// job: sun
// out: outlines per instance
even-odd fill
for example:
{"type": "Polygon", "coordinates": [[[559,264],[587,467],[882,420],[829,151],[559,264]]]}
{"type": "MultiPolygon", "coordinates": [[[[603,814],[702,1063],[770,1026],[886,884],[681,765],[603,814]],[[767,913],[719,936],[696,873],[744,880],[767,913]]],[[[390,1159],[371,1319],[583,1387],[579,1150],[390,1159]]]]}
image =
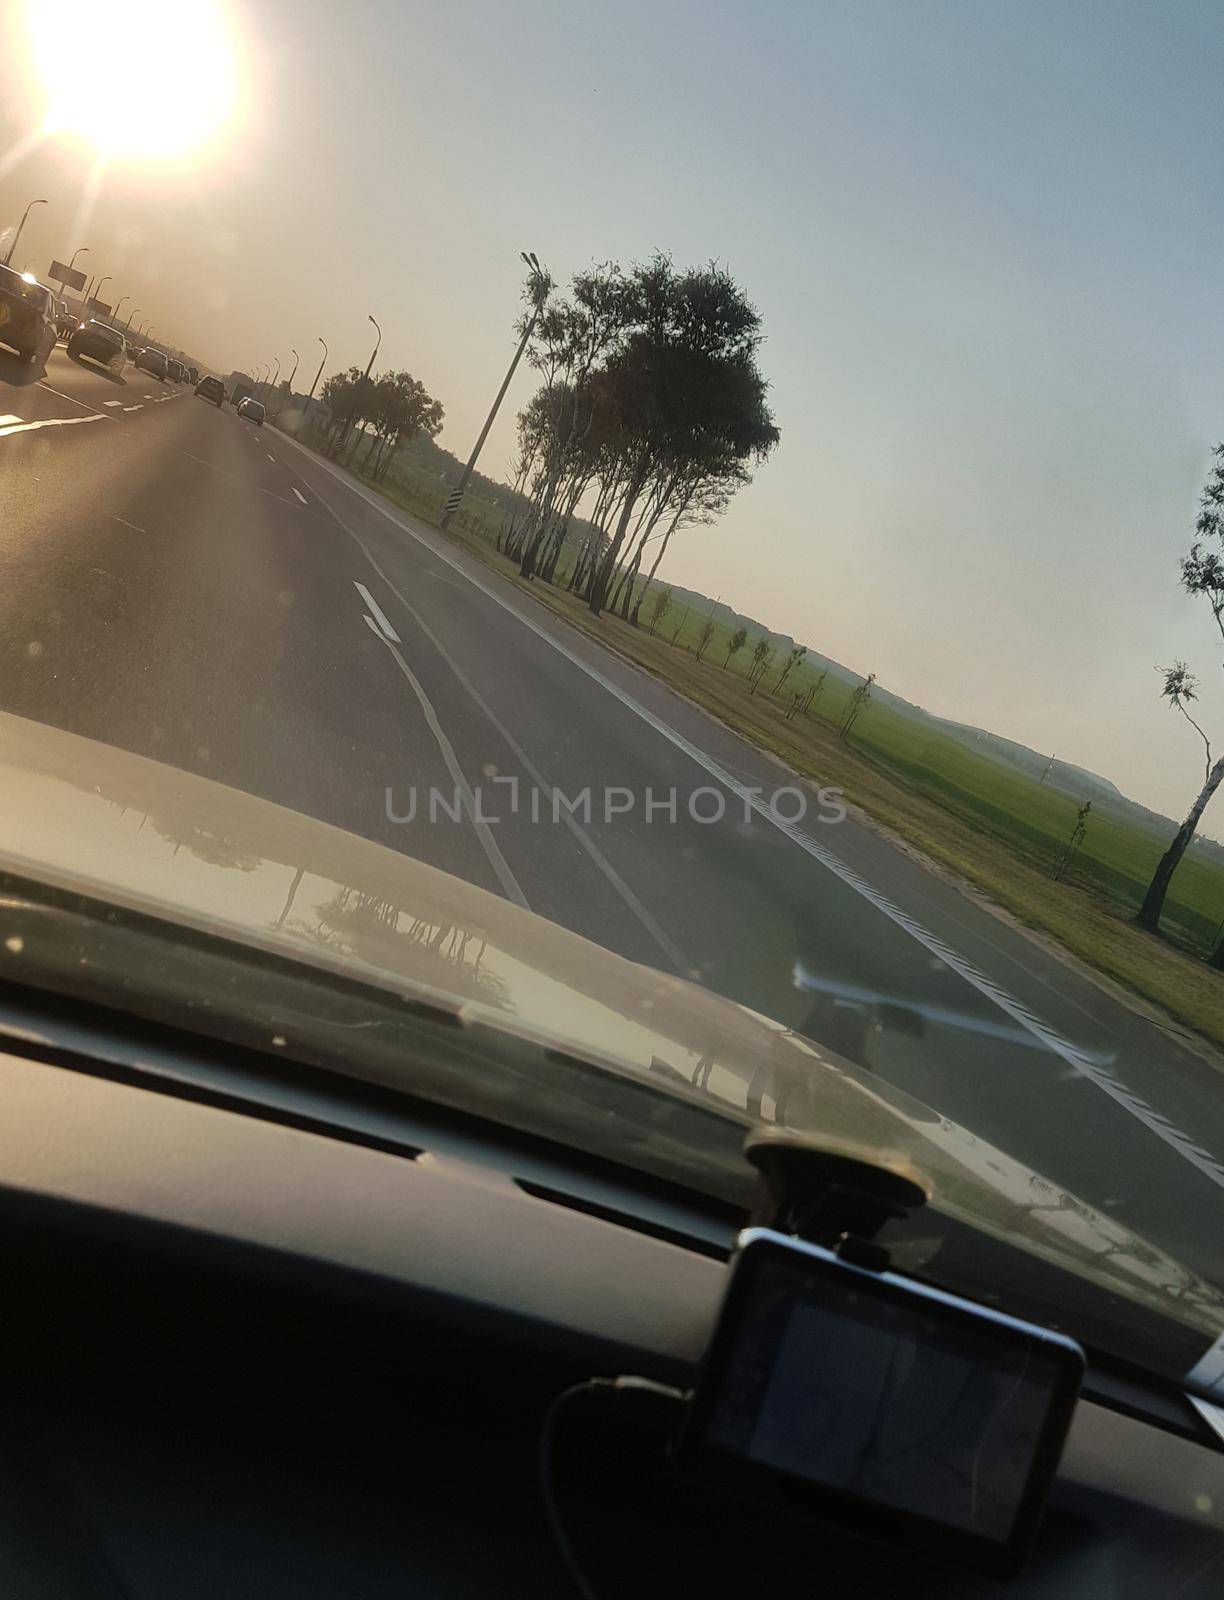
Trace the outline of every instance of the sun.
{"type": "Polygon", "coordinates": [[[234,27],[222,0],[109,0],[28,0],[31,53],[47,99],[45,122],[47,130],[77,134],[91,143],[100,158],[174,162],[196,157],[232,122],[239,98],[241,56],[234,27]]]}

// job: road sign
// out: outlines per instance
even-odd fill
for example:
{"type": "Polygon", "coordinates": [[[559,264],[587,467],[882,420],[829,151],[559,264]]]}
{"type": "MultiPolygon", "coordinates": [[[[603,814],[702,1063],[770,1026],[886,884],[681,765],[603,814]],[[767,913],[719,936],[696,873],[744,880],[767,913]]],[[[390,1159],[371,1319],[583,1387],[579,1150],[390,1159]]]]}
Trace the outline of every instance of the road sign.
{"type": "Polygon", "coordinates": [[[85,309],[88,314],[94,316],[110,316],[112,308],[110,305],[91,298],[86,305],[85,309]]]}
{"type": "Polygon", "coordinates": [[[85,287],[86,277],[83,271],[69,267],[53,259],[48,274],[50,278],[59,282],[64,289],[71,289],[79,293],[85,287]]]}

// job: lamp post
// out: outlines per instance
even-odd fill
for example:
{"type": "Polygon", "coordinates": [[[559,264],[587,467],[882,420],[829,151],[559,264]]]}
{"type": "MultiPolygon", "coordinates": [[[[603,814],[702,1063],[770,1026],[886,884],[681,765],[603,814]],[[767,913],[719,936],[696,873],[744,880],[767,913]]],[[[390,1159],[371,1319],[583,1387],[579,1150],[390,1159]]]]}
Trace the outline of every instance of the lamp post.
{"type": "Polygon", "coordinates": [[[112,324],[116,322],[122,305],[131,296],[125,295],[119,299],[111,316],[112,324]]]}
{"type": "Polygon", "coordinates": [[[529,282],[533,305],[533,310],[514,356],[471,454],[455,486],[447,497],[439,527],[445,531],[454,512],[458,510],[478,457],[521,358],[531,337],[552,285],[547,273],[541,266],[534,253],[521,252],[521,258],[528,267],[531,275],[529,282]]]}
{"type": "Polygon", "coordinates": [[[4,264],[9,265],[31,209],[38,204],[47,204],[46,199],[34,199],[27,204],[20,223],[10,243],[4,259],[4,264]]]}
{"type": "Polygon", "coordinates": [[[133,317],[139,312],[141,308],[133,308],[132,312],[130,313],[124,328],[124,332],[127,333],[130,328],[133,317]]]}
{"type": "MultiPolygon", "coordinates": [[[[112,275],[104,275],[94,285],[92,297],[95,302],[99,300],[100,291],[104,283],[108,281],[112,281],[112,275]]],[[[84,309],[88,310],[88,301],[84,309]]]]}
{"type": "MultiPolygon", "coordinates": [[[[291,348],[291,353],[294,357],[294,364],[287,380],[287,388],[291,397],[293,383],[300,360],[300,356],[296,350],[291,348]]],[[[276,416],[279,418],[280,413],[283,408],[283,396],[280,403],[277,408],[276,416]]]]}
{"type": "Polygon", "coordinates": [[[315,379],[312,385],[308,399],[308,411],[309,409],[309,402],[313,400],[328,354],[328,346],[321,336],[315,336],[323,347],[323,353],[315,379]]]}
{"type": "Polygon", "coordinates": [[[375,346],[372,351],[362,378],[355,390],[344,432],[337,453],[342,452],[352,427],[358,404],[362,396],[381,343],[381,328],[372,314],[368,314],[368,319],[375,327],[377,335],[375,346]]]}

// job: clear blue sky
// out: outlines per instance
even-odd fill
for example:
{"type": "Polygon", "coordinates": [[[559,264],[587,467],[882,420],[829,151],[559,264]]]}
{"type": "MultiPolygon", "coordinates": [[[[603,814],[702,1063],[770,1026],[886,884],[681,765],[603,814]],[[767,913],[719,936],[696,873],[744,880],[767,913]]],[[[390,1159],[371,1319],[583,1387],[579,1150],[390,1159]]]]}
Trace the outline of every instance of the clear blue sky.
{"type": "MultiPolygon", "coordinates": [[[[254,0],[232,7],[248,57],[240,132],[192,173],[128,164],[106,172],[84,238],[71,232],[90,161],[81,146],[55,140],[0,177],[0,222],[36,191],[51,195],[22,240],[34,265],[86,241],[157,314],[158,328],[228,370],[299,350],[310,373],[325,335],[336,366],[366,358],[371,310],[384,325],[384,359],[417,373],[448,408],[443,444],[465,456],[511,349],[520,249],[534,249],[562,279],[591,260],[641,258],[660,247],[680,261],[724,260],[761,307],[782,449],[719,527],[685,534],[663,574],[724,598],[921,703],[1097,768],[1142,800],[1180,815],[1201,777],[1201,751],[1160,702],[1154,664],[1182,655],[1204,676],[1203,717],[1224,745],[1224,653],[1176,582],[1211,444],[1224,433],[1221,199],[1224,12],[1202,5],[776,4],[427,4],[254,0]]],[[[4,147],[27,132],[37,101],[12,58],[0,70],[4,147]]],[[[513,445],[511,403],[481,465],[501,472],[513,445]]],[[[189,61],[170,74],[191,85],[189,61]]],[[[525,372],[510,399],[528,398],[525,372]]]]}

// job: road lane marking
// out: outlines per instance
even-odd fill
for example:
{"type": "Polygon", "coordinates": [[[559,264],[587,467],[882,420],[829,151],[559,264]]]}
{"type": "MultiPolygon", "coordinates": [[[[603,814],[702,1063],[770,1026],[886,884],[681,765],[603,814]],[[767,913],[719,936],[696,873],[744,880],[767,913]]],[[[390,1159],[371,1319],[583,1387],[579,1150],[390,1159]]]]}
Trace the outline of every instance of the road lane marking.
{"type": "Polygon", "coordinates": [[[46,383],[40,382],[37,386],[59,398],[78,405],[87,410],[93,411],[97,415],[103,415],[103,413],[98,413],[94,407],[72,395],[56,390],[46,383]]]}
{"type": "Polygon", "coordinates": [[[31,431],[43,428],[89,423],[108,419],[104,413],[95,413],[84,417],[44,419],[0,427],[0,438],[9,436],[26,431],[31,431]]]}
{"type": "Polygon", "coordinates": [[[19,416],[14,414],[0,415],[0,428],[19,423],[24,420],[19,416]]]}
{"type": "MultiPolygon", "coordinates": [[[[1224,1189],[1224,1165],[1117,1079],[1112,1071],[1063,1036],[956,950],[888,899],[831,851],[809,838],[710,757],[605,676],[595,667],[472,573],[446,551],[435,547],[428,539],[326,463],[311,458],[338,481],[500,607],[682,752],[750,808],[937,958],[1175,1152],[1216,1187],[1224,1189]]],[[[360,537],[344,523],[326,497],[314,491],[361,550],[374,570],[406,607],[410,605],[360,537]]]]}
{"type": "Polygon", "coordinates": [[[450,742],[440,724],[430,700],[396,644],[382,632],[372,616],[366,615],[365,620],[371,630],[392,656],[419,701],[428,726],[433,735],[492,869],[508,899],[529,911],[529,903],[500,850],[486,822],[450,742]]]}
{"type": "Polygon", "coordinates": [[[142,409],[142,405],[138,403],[138,404],[123,407],[124,412],[133,412],[142,409]]]}
{"type": "Polygon", "coordinates": [[[275,462],[275,458],[271,452],[264,451],[270,461],[275,462]]]}
{"type": "Polygon", "coordinates": [[[293,493],[304,506],[308,503],[305,496],[294,486],[291,486],[293,493]]]}
{"type": "Polygon", "coordinates": [[[126,519],[116,514],[114,519],[134,531],[143,533],[147,531],[137,526],[126,519]]]}
{"type": "MultiPolygon", "coordinates": [[[[662,951],[679,975],[688,977],[694,970],[694,965],[670,938],[648,909],[608,860],[567,806],[556,806],[556,812],[631,912],[662,951]]],[[[417,610],[403,600],[405,607],[426,637],[431,641],[458,681],[500,735],[540,792],[555,795],[558,791],[546,779],[498,716],[494,712],[417,610]]]]}
{"type": "Polygon", "coordinates": [[[122,402],[118,400],[108,400],[103,402],[104,407],[115,408],[122,406],[122,402]]]}
{"type": "Polygon", "coordinates": [[[387,640],[396,644],[401,643],[400,637],[366,586],[354,580],[354,585],[372,614],[377,626],[387,640]]]}

